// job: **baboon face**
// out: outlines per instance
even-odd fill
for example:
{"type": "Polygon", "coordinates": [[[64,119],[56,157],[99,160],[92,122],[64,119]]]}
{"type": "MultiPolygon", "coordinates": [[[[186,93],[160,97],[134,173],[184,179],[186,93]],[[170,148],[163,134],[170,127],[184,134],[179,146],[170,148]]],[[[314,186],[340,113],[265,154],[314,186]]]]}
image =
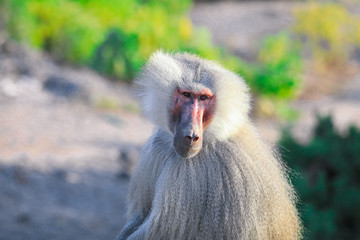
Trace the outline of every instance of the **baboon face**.
{"type": "Polygon", "coordinates": [[[174,135],[173,145],[178,155],[184,158],[189,158],[193,157],[201,150],[203,142],[203,133],[204,131],[210,123],[214,114],[215,106],[215,97],[209,89],[205,88],[200,91],[196,92],[185,89],[176,89],[173,95],[173,102],[170,110],[171,114],[170,124],[170,128],[174,135]]]}

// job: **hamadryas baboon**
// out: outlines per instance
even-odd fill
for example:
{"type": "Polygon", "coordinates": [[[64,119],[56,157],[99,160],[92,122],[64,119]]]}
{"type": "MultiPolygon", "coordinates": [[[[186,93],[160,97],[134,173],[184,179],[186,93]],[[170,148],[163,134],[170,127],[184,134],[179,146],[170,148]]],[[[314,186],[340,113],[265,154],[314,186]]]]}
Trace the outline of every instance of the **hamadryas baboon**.
{"type": "Polygon", "coordinates": [[[157,127],[142,152],[136,169],[130,181],[128,222],[117,239],[229,239],[266,239],[300,239],[301,229],[297,211],[294,204],[295,198],[294,191],[288,180],[285,168],[271,147],[264,143],[248,116],[250,98],[248,88],[242,78],[214,63],[186,53],[169,54],[158,51],[151,56],[138,78],[137,83],[144,113],[157,127]]]}

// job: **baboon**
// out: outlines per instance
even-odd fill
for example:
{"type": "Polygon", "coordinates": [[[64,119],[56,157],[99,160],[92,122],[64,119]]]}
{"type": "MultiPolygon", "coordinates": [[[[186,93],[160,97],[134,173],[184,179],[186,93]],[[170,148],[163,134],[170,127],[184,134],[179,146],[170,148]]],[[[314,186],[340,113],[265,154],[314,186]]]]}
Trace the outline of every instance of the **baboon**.
{"type": "Polygon", "coordinates": [[[273,149],[262,140],[248,116],[250,107],[249,89],[242,78],[217,64],[186,53],[171,54],[158,51],[151,56],[137,79],[143,112],[156,126],[154,132],[143,149],[137,166],[130,181],[129,198],[128,222],[117,239],[152,239],[156,240],[191,239],[252,239],[264,240],[269,239],[284,240],[299,239],[301,235],[301,226],[295,204],[296,196],[287,176],[287,170],[273,149]]]}

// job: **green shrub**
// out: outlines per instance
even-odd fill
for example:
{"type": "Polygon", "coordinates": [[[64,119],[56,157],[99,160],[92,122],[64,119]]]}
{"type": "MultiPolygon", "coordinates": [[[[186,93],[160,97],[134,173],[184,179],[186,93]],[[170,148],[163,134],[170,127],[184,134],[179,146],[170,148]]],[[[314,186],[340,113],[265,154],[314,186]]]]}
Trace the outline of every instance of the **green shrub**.
{"type": "Polygon", "coordinates": [[[265,96],[281,99],[290,99],[295,97],[299,90],[301,82],[302,66],[302,61],[299,48],[294,42],[294,40],[285,32],[275,35],[266,37],[263,42],[263,45],[259,53],[259,61],[260,65],[255,77],[253,84],[253,87],[256,91],[261,93],[265,96]]]}
{"type": "Polygon", "coordinates": [[[8,7],[10,12],[8,22],[8,30],[13,37],[18,40],[26,43],[39,49],[43,49],[53,54],[56,58],[70,61],[74,63],[84,64],[92,55],[92,51],[103,38],[104,30],[95,17],[83,10],[81,6],[74,1],[47,0],[49,1],[33,0],[13,0],[9,2],[8,7]]]}
{"type": "MultiPolygon", "coordinates": [[[[13,37],[38,48],[46,50],[58,58],[81,64],[89,64],[93,66],[94,62],[99,62],[97,58],[105,45],[110,44],[106,36],[113,38],[115,32],[121,35],[121,41],[127,46],[121,45],[116,58],[106,58],[107,62],[112,61],[114,73],[109,68],[102,72],[125,78],[131,77],[134,71],[138,70],[140,64],[150,53],[159,48],[174,50],[180,46],[184,46],[193,36],[191,23],[184,13],[185,9],[190,6],[190,1],[186,0],[181,1],[163,0],[161,4],[157,1],[150,1],[144,2],[135,0],[123,1],[111,0],[107,1],[91,0],[50,0],[46,1],[40,0],[7,0],[9,13],[8,30],[13,37]],[[132,69],[124,71],[120,69],[128,68],[130,63],[132,69]],[[118,61],[123,58],[127,61],[118,61]],[[173,9],[175,13],[169,14],[173,9]],[[127,43],[128,39],[132,43],[127,43]],[[134,48],[137,50],[134,54],[134,48]]],[[[107,57],[102,55],[101,60],[107,57]]]]}
{"type": "Polygon", "coordinates": [[[295,11],[295,23],[293,27],[293,31],[303,37],[305,41],[305,45],[310,51],[318,68],[333,69],[336,67],[343,66],[348,60],[355,48],[360,47],[360,17],[353,13],[352,13],[339,3],[326,3],[324,4],[313,2],[303,7],[299,8],[295,11]]]}
{"type": "Polygon", "coordinates": [[[291,179],[298,193],[300,200],[300,210],[301,216],[304,222],[306,239],[360,239],[360,174],[360,131],[354,127],[350,127],[346,135],[339,134],[335,129],[330,118],[325,118],[319,118],[318,123],[314,131],[312,140],[307,144],[303,145],[298,143],[288,132],[285,132],[282,139],[279,144],[285,149],[283,156],[289,167],[295,171],[291,179]]]}
{"type": "Polygon", "coordinates": [[[189,51],[198,54],[203,57],[219,61],[227,67],[244,75],[251,78],[253,74],[250,65],[243,62],[228,53],[223,49],[215,47],[211,44],[210,35],[205,29],[193,29],[191,22],[186,13],[191,5],[191,0],[176,1],[172,0],[150,1],[130,0],[126,1],[110,0],[106,1],[92,0],[0,0],[7,3],[6,13],[8,11],[7,28],[11,36],[18,40],[40,49],[44,49],[58,58],[81,64],[87,64],[102,73],[115,76],[129,81],[139,69],[149,55],[154,51],[160,48],[169,51],[189,51]]]}
{"type": "Polygon", "coordinates": [[[258,115],[271,116],[275,115],[288,120],[291,120],[297,118],[297,113],[289,107],[289,100],[294,99],[298,96],[301,88],[303,69],[303,67],[299,44],[286,32],[282,32],[278,34],[269,36],[264,39],[258,57],[258,65],[251,82],[249,82],[252,88],[258,96],[258,115]]]}
{"type": "Polygon", "coordinates": [[[191,0],[151,0],[147,1],[137,0],[129,0],[125,1],[113,0],[102,1],[94,0],[0,0],[6,7],[4,12],[8,12],[6,19],[7,30],[13,38],[37,48],[46,50],[58,59],[89,66],[103,74],[109,75],[125,81],[131,81],[151,53],[159,49],[167,51],[189,51],[208,59],[218,61],[227,68],[243,76],[248,82],[257,95],[284,100],[294,97],[299,87],[299,71],[301,71],[300,62],[296,48],[292,47],[290,38],[286,33],[267,38],[260,53],[259,64],[246,62],[230,54],[222,48],[216,47],[211,43],[211,37],[208,31],[202,28],[194,29],[186,13],[191,5],[191,0]]]}
{"type": "Polygon", "coordinates": [[[139,64],[142,60],[138,53],[138,36],[134,34],[127,34],[123,33],[119,28],[110,30],[105,39],[97,48],[94,55],[90,66],[94,69],[103,74],[107,75],[111,75],[120,76],[127,80],[131,80],[131,78],[141,65],[139,64]]]}

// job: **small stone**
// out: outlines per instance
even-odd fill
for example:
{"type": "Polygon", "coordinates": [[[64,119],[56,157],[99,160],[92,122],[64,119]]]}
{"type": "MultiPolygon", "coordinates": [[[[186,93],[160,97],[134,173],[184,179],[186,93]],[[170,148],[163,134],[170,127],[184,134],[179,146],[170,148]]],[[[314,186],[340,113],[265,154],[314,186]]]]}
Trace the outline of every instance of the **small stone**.
{"type": "Polygon", "coordinates": [[[80,86],[61,76],[50,75],[48,78],[44,83],[43,88],[48,91],[57,96],[68,98],[72,98],[77,97],[81,94],[81,90],[80,86]]]}
{"type": "Polygon", "coordinates": [[[131,176],[139,156],[140,148],[135,146],[123,146],[119,151],[119,155],[118,159],[120,166],[120,170],[118,174],[116,175],[121,179],[127,179],[131,176]]]}
{"type": "Polygon", "coordinates": [[[29,215],[25,213],[22,213],[17,216],[16,217],[16,222],[20,224],[29,224],[31,221],[31,219],[29,215]]]}

